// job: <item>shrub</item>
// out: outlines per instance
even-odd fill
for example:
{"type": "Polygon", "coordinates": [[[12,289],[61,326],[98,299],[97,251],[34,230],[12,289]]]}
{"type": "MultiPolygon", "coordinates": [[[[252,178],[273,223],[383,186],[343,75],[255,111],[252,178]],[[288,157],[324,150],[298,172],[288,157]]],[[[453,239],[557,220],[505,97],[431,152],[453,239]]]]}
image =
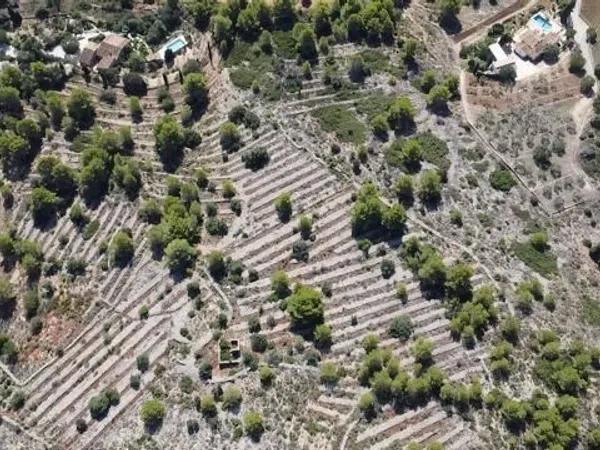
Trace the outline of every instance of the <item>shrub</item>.
{"type": "Polygon", "coordinates": [[[255,171],[259,170],[263,168],[269,163],[270,159],[268,152],[265,148],[261,147],[256,149],[253,149],[246,153],[242,156],[242,160],[246,168],[255,171]]]}
{"type": "Polygon", "coordinates": [[[292,200],[290,194],[286,193],[281,193],[276,199],[274,205],[278,215],[279,219],[283,222],[288,222],[292,214],[292,200]]]}
{"type": "Polygon", "coordinates": [[[393,261],[389,259],[383,259],[381,262],[381,272],[384,279],[388,279],[392,277],[394,275],[395,271],[395,265],[393,261]]]}
{"type": "Polygon", "coordinates": [[[228,152],[235,152],[240,148],[241,144],[241,136],[236,125],[231,122],[226,122],[221,126],[219,130],[220,134],[220,143],[223,149],[228,152]]]}
{"type": "Polygon", "coordinates": [[[131,235],[126,231],[121,230],[116,233],[111,242],[109,251],[112,263],[119,267],[125,267],[132,260],[134,253],[134,244],[131,235]]]}
{"type": "Polygon", "coordinates": [[[222,401],[224,409],[232,410],[238,408],[242,402],[242,396],[241,392],[238,388],[234,386],[230,386],[225,389],[223,395],[222,401]]]}
{"type": "Polygon", "coordinates": [[[330,361],[326,361],[321,364],[320,371],[320,379],[322,383],[327,384],[333,384],[337,383],[340,377],[339,374],[339,370],[336,364],[330,361]]]}
{"type": "Polygon", "coordinates": [[[211,275],[215,279],[219,280],[226,276],[227,272],[227,268],[224,257],[223,253],[219,251],[215,250],[210,253],[207,257],[208,269],[211,275]]]}
{"type": "Polygon", "coordinates": [[[87,424],[84,419],[80,418],[76,420],[76,429],[80,434],[86,432],[88,427],[87,424]]]}
{"type": "Polygon", "coordinates": [[[268,347],[268,341],[267,339],[264,335],[256,333],[250,336],[251,349],[255,352],[261,353],[265,352],[268,347]]]}
{"type": "Polygon", "coordinates": [[[414,357],[416,362],[421,364],[425,366],[430,365],[433,360],[433,350],[434,346],[433,342],[428,339],[421,337],[419,337],[415,342],[414,346],[411,348],[411,352],[414,357]]]}
{"type": "Polygon", "coordinates": [[[166,408],[164,404],[160,401],[156,399],[146,401],[142,406],[141,411],[141,418],[144,423],[146,427],[153,428],[159,426],[162,422],[166,414],[166,408]]]}
{"type": "Polygon", "coordinates": [[[328,348],[332,343],[332,330],[331,326],[325,324],[317,325],[314,331],[314,335],[315,345],[320,348],[328,348]]]}
{"type": "Polygon", "coordinates": [[[258,439],[264,430],[263,419],[261,414],[252,410],[245,413],[243,417],[244,427],[247,435],[254,439],[258,439]]]}
{"type": "Polygon", "coordinates": [[[390,335],[395,338],[399,339],[403,341],[407,341],[413,333],[414,327],[411,320],[409,316],[402,315],[395,318],[392,323],[389,330],[390,335]]]}
{"type": "Polygon", "coordinates": [[[142,354],[136,358],[136,363],[137,367],[140,372],[145,372],[148,370],[149,366],[149,359],[147,355],[146,354],[142,354]]]}
{"type": "Polygon", "coordinates": [[[91,398],[89,404],[89,409],[91,417],[96,420],[102,420],[108,413],[110,406],[110,399],[104,393],[98,395],[91,398]]]}
{"type": "Polygon", "coordinates": [[[374,414],[375,410],[375,396],[370,392],[362,394],[359,400],[359,409],[366,417],[370,417],[374,414]]]}
{"type": "Polygon", "coordinates": [[[435,204],[441,199],[441,178],[437,171],[433,170],[426,170],[420,175],[417,192],[422,202],[430,204],[435,204]]]}
{"type": "Polygon", "coordinates": [[[282,299],[290,295],[291,291],[289,287],[289,279],[286,273],[282,271],[278,271],[273,274],[271,281],[271,287],[273,291],[277,298],[282,299]]]}
{"type": "Polygon", "coordinates": [[[274,373],[270,367],[265,365],[264,365],[260,367],[259,371],[259,375],[260,381],[263,386],[270,386],[272,383],[274,379],[274,373]]]}
{"type": "Polygon", "coordinates": [[[503,192],[507,192],[511,190],[517,183],[513,177],[510,171],[506,169],[497,169],[491,173],[489,179],[491,186],[495,189],[503,192]]]}

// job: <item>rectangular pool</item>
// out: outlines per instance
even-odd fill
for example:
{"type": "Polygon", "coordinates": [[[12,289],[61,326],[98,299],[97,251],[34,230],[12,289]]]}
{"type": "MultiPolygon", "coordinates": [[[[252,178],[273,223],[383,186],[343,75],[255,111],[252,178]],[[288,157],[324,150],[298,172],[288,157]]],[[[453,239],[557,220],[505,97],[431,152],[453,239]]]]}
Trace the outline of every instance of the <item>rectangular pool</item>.
{"type": "Polygon", "coordinates": [[[172,51],[171,52],[175,54],[177,53],[187,45],[186,41],[180,37],[174,40],[170,43],[168,44],[167,49],[172,51]]]}
{"type": "Polygon", "coordinates": [[[546,33],[552,31],[553,27],[552,23],[551,22],[544,14],[539,13],[532,17],[532,19],[533,23],[544,32],[546,33]]]}

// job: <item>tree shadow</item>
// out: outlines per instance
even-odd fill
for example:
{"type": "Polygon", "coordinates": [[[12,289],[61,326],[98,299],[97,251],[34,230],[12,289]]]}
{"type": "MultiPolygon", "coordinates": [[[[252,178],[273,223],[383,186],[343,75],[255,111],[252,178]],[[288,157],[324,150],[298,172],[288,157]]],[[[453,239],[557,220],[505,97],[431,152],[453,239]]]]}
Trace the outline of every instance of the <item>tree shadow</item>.
{"type": "Polygon", "coordinates": [[[150,435],[154,435],[158,433],[162,428],[163,422],[162,420],[154,422],[145,424],[144,427],[145,432],[149,434],[150,435]]]}
{"type": "Polygon", "coordinates": [[[457,16],[453,14],[448,14],[443,16],[440,21],[440,25],[445,32],[450,35],[454,35],[460,33],[463,28],[457,16]]]}
{"type": "Polygon", "coordinates": [[[431,113],[441,117],[448,117],[452,115],[452,112],[446,102],[438,104],[429,106],[428,109],[431,113]]]}

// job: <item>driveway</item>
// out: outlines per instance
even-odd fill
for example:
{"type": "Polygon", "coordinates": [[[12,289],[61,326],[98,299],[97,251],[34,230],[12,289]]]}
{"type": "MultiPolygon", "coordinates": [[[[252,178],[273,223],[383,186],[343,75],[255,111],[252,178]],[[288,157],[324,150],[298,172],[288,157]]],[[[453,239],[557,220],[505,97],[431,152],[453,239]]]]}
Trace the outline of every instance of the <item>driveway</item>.
{"type": "Polygon", "coordinates": [[[585,70],[590,75],[594,75],[594,62],[592,50],[590,45],[586,40],[586,34],[588,27],[581,17],[580,15],[582,0],[577,0],[574,9],[571,14],[571,16],[573,27],[576,33],[575,40],[582,52],[582,53],[586,60],[585,70]]]}

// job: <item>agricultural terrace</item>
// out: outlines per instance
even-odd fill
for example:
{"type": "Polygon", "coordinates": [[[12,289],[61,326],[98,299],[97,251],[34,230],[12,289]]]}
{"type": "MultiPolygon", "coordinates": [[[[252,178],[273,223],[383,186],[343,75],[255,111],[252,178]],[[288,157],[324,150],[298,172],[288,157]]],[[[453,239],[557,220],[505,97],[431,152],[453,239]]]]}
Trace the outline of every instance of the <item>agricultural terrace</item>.
{"type": "MultiPolygon", "coordinates": [[[[10,48],[0,69],[0,222],[0,438],[10,446],[77,448],[267,448],[412,449],[596,448],[600,439],[595,401],[600,362],[597,294],[600,240],[596,226],[598,101],[578,35],[544,51],[537,75],[517,79],[516,70],[497,70],[488,46],[499,41],[508,45],[534,12],[504,0],[465,5],[453,0],[398,2],[223,2],[170,0],[164,3],[128,2],[21,4],[22,25],[15,18],[2,36],[10,48]],[[162,52],[163,45],[182,35],[187,45],[162,52]]],[[[542,8],[563,24],[576,4],[547,0],[542,8]]]]}

